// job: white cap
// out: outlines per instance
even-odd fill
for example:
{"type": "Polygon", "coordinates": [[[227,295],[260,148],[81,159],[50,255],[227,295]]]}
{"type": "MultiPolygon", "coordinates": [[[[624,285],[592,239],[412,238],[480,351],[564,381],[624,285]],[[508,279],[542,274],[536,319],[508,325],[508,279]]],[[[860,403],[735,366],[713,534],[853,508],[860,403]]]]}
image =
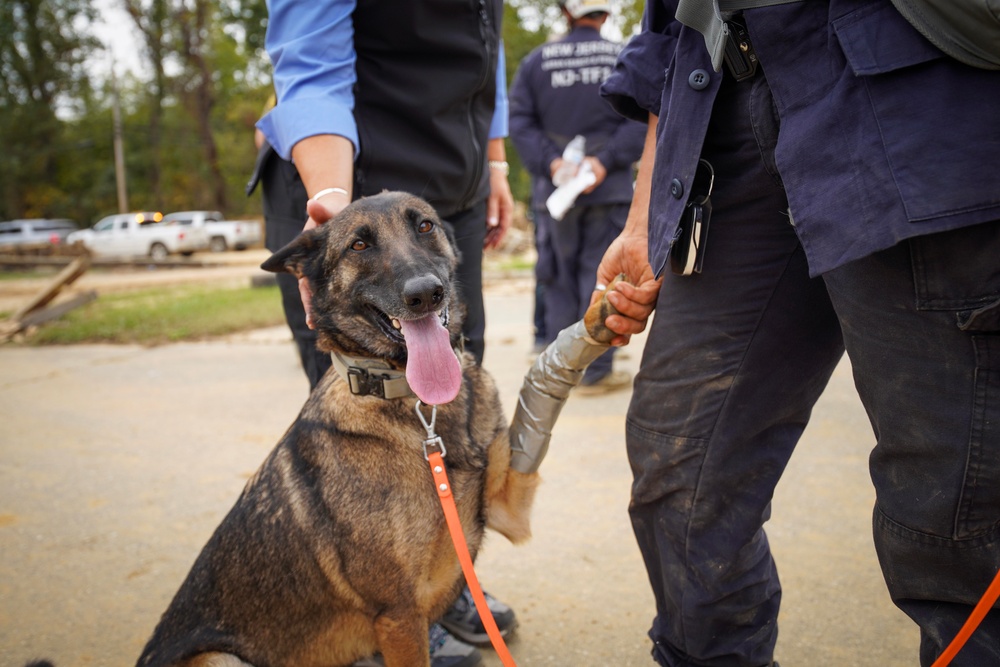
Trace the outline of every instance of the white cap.
{"type": "Polygon", "coordinates": [[[605,0],[566,0],[561,3],[573,19],[578,19],[591,13],[598,12],[611,13],[611,3],[605,0]]]}

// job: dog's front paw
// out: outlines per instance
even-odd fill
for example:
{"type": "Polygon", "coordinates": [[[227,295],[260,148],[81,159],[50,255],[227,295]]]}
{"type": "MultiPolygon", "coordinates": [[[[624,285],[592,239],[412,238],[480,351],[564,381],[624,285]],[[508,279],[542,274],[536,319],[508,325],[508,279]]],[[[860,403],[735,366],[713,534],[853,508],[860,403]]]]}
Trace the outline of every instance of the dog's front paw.
{"type": "Polygon", "coordinates": [[[508,468],[504,482],[496,494],[487,499],[486,514],[488,527],[502,534],[515,544],[522,543],[531,537],[530,514],[536,491],[541,479],[538,473],[525,474],[508,468]]]}

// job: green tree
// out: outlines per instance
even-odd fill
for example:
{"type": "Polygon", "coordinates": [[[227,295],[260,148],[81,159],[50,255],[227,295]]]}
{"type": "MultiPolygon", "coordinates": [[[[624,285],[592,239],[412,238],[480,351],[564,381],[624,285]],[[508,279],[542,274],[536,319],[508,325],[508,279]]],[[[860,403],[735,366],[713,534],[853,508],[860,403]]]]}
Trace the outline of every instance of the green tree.
{"type": "Polygon", "coordinates": [[[53,182],[54,194],[53,206],[48,215],[73,219],[80,223],[90,223],[98,213],[111,213],[117,211],[117,189],[113,150],[113,128],[111,111],[106,89],[84,89],[76,100],[76,110],[72,117],[61,121],[62,144],[64,148],[59,154],[59,169],[53,182]]]}
{"type": "Polygon", "coordinates": [[[128,133],[148,137],[130,150],[129,169],[136,201],[154,202],[157,208],[173,210],[180,208],[211,208],[239,214],[246,208],[241,188],[253,163],[252,127],[267,96],[260,91],[270,85],[261,48],[264,26],[260,19],[265,3],[233,0],[123,0],[144,38],[147,59],[154,74],[148,95],[129,111],[128,133]]]}
{"type": "MultiPolygon", "coordinates": [[[[504,6],[503,34],[506,63],[506,75],[508,86],[512,83],[521,60],[532,50],[546,41],[549,33],[549,24],[539,19],[538,2],[529,3],[523,2],[506,2],[504,6]]],[[[531,195],[531,176],[524,167],[510,139],[505,142],[507,159],[510,164],[509,182],[515,200],[528,203],[531,195]]]]}
{"type": "Polygon", "coordinates": [[[123,7],[133,20],[143,38],[146,59],[154,74],[148,85],[148,105],[149,111],[147,143],[152,158],[149,163],[149,185],[151,192],[151,202],[156,209],[164,206],[164,193],[161,185],[162,133],[164,109],[164,101],[167,94],[167,77],[165,71],[165,61],[168,50],[167,42],[169,25],[167,0],[122,0],[123,7]]]}
{"type": "Polygon", "coordinates": [[[178,79],[177,89],[195,123],[203,154],[210,186],[212,208],[223,210],[227,209],[227,196],[224,177],[220,168],[217,142],[213,128],[212,118],[217,100],[214,59],[216,42],[220,35],[217,29],[217,5],[209,0],[181,0],[173,18],[177,28],[178,54],[184,67],[178,79]]]}
{"type": "Polygon", "coordinates": [[[246,47],[248,52],[253,54],[250,64],[266,64],[266,56],[264,52],[268,12],[265,0],[220,0],[220,9],[223,22],[232,30],[242,33],[242,40],[246,47]]]}
{"type": "Polygon", "coordinates": [[[78,26],[93,17],[94,11],[87,0],[0,0],[0,147],[0,217],[36,217],[56,214],[58,207],[59,190],[57,183],[63,161],[67,160],[73,148],[63,130],[60,113],[72,114],[78,99],[90,89],[83,65],[98,46],[97,42],[78,26]]]}

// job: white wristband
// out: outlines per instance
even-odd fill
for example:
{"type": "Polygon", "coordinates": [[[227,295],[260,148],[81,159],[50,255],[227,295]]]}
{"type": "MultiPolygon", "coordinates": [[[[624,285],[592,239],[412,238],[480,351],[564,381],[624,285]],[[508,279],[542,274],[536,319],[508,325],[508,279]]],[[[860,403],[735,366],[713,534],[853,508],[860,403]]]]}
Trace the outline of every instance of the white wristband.
{"type": "Polygon", "coordinates": [[[336,187],[331,187],[318,191],[314,196],[310,198],[310,201],[316,201],[321,198],[329,194],[333,194],[335,193],[340,194],[346,197],[351,197],[348,191],[342,188],[336,187]]]}

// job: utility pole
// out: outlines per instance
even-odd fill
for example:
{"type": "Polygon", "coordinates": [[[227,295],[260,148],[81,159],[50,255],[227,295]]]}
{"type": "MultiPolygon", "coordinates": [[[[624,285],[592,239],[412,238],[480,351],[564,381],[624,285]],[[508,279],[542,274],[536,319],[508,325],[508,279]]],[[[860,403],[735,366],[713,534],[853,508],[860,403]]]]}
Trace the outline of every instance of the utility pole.
{"type": "Polygon", "coordinates": [[[112,82],[113,94],[112,98],[114,155],[116,176],[118,205],[119,213],[125,213],[129,212],[124,159],[123,137],[118,88],[114,62],[112,64],[112,82]]]}

